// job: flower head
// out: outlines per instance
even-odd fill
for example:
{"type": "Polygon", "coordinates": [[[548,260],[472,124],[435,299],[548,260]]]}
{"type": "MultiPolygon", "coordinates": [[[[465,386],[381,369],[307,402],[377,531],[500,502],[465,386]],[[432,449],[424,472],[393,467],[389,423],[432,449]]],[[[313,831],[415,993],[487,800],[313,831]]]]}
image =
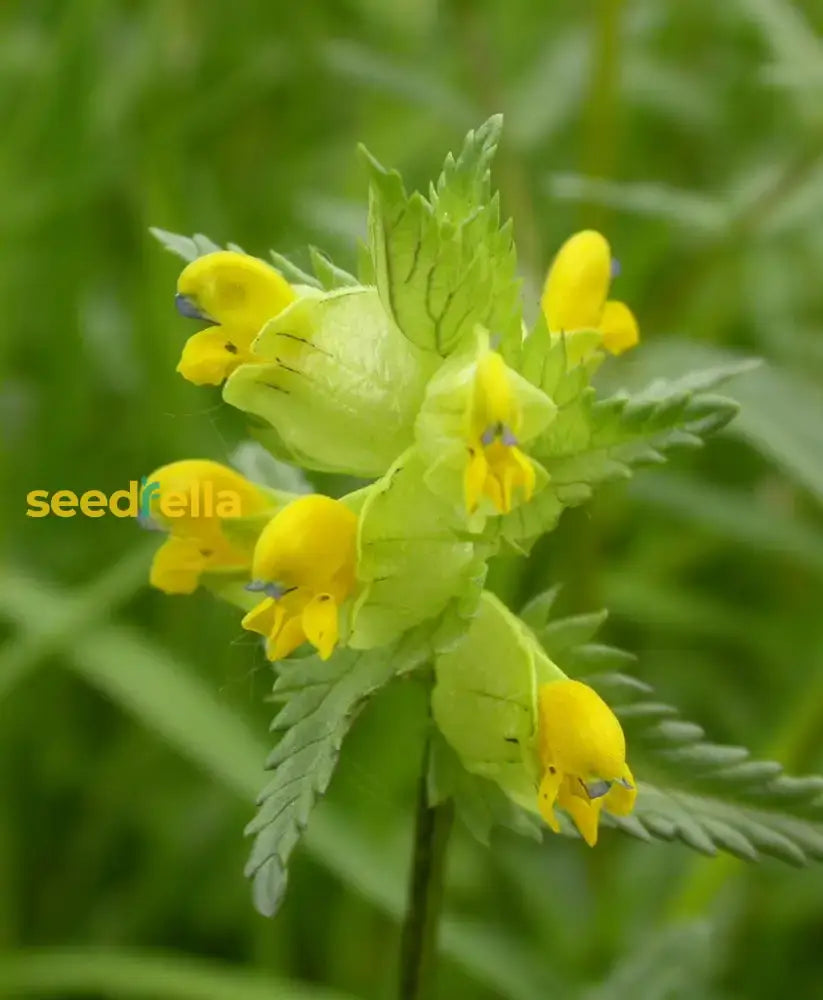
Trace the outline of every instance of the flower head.
{"type": "Polygon", "coordinates": [[[535,490],[536,474],[532,462],[519,447],[519,437],[523,423],[522,407],[511,383],[509,370],[500,354],[487,350],[477,362],[469,412],[468,449],[469,458],[464,475],[465,508],[471,513],[476,509],[481,497],[486,496],[500,513],[508,513],[512,508],[514,490],[520,490],[522,502],[527,502],[535,490]]]}
{"type": "Polygon", "coordinates": [[[588,329],[600,331],[603,346],[613,354],[619,354],[636,345],[639,339],[637,321],[628,306],[621,302],[607,299],[611,281],[614,274],[614,263],[608,242],[601,234],[593,230],[583,230],[571,236],[558,251],[546,278],[541,304],[550,332],[557,333],[588,329]]]}
{"type": "Polygon", "coordinates": [[[341,502],[322,495],[308,495],[295,500],[280,511],[263,530],[255,548],[251,589],[267,595],[243,620],[243,627],[267,637],[267,656],[274,661],[285,657],[307,639],[325,660],[331,655],[339,638],[339,608],[355,589],[357,516],[341,502]]]}
{"type": "Polygon", "coordinates": [[[294,290],[274,268],[257,258],[233,251],[218,251],[198,258],[187,265],[179,276],[175,301],[180,314],[212,324],[208,328],[193,336],[186,343],[177,369],[185,378],[196,384],[219,384],[240,365],[255,360],[251,352],[251,343],[267,321],[281,312],[296,298],[294,290]]]}
{"type": "Polygon", "coordinates": [[[192,593],[197,587],[202,573],[215,570],[246,570],[251,562],[253,540],[245,544],[226,535],[225,522],[230,519],[250,517],[273,509],[273,501],[268,495],[231,468],[209,460],[184,460],[161,467],[148,476],[143,491],[144,521],[167,532],[169,537],[155,554],[150,573],[150,584],[168,593],[192,593]]]}
{"type": "Polygon", "coordinates": [[[538,747],[542,776],[538,794],[538,810],[555,833],[560,829],[554,811],[555,803],[571,815],[583,839],[592,847],[597,841],[600,812],[603,808],[618,815],[625,815],[632,811],[636,795],[634,778],[626,762],[625,738],[619,722],[611,710],[594,690],[582,682],[566,679],[541,685],[538,691],[538,747]]]}

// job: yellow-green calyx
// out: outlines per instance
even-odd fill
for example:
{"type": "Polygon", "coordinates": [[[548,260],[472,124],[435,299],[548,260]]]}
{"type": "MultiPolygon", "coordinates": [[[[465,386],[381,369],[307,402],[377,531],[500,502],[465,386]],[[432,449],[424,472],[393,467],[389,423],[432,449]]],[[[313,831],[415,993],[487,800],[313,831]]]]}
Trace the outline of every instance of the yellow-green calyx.
{"type": "Polygon", "coordinates": [[[538,688],[538,748],[542,777],[538,793],[538,808],[544,819],[555,832],[560,832],[554,810],[555,804],[569,813],[584,840],[592,847],[597,842],[600,813],[602,808],[617,815],[627,815],[633,808],[636,795],[635,781],[626,761],[625,739],[619,722],[609,707],[591,687],[579,681],[569,679],[543,684],[538,688]]]}
{"type": "Polygon", "coordinates": [[[341,502],[322,495],[309,495],[297,499],[282,509],[263,530],[255,547],[252,571],[253,581],[248,588],[267,595],[242,621],[243,627],[267,637],[267,656],[272,660],[282,659],[308,639],[324,660],[330,657],[339,639],[339,614],[341,605],[355,590],[357,516],[341,502]]]}
{"type": "Polygon", "coordinates": [[[209,327],[191,337],[185,345],[177,370],[188,380],[196,384],[219,384],[240,365],[256,360],[251,351],[252,342],[266,322],[284,310],[296,297],[294,290],[274,268],[257,258],[233,251],[218,251],[198,258],[186,266],[180,275],[177,286],[176,305],[182,315],[209,323],[209,327]]]}
{"type": "Polygon", "coordinates": [[[561,246],[548,273],[544,287],[541,304],[550,332],[557,334],[580,330],[596,330],[600,332],[602,345],[612,354],[619,354],[635,346],[639,339],[638,324],[629,307],[622,302],[607,299],[613,274],[614,264],[608,240],[595,230],[584,230],[573,235],[561,246]]]}
{"type": "Polygon", "coordinates": [[[226,521],[260,514],[274,507],[271,497],[231,468],[209,460],[184,460],[161,467],[147,477],[144,495],[148,518],[152,525],[168,532],[169,536],[155,554],[150,573],[150,584],[167,593],[190,593],[197,589],[202,573],[228,570],[240,572],[249,569],[254,544],[227,537],[224,529],[226,521]]]}
{"type": "Polygon", "coordinates": [[[523,423],[522,409],[510,382],[509,371],[501,355],[493,351],[486,351],[477,362],[469,414],[468,443],[468,458],[464,479],[465,503],[469,514],[476,509],[481,497],[487,497],[499,513],[509,513],[515,491],[520,491],[521,502],[527,502],[534,492],[536,476],[533,464],[519,447],[519,436],[523,423]]]}

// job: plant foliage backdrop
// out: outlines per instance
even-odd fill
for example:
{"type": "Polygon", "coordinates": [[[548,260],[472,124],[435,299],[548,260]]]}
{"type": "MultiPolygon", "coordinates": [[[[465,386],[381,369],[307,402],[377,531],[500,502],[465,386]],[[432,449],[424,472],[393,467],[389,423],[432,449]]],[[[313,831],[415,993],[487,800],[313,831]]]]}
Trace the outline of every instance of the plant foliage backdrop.
{"type": "MultiPolygon", "coordinates": [[[[765,0],[688,4],[318,4],[288,9],[260,4],[9,3],[1,12],[0,104],[7,127],[1,150],[4,322],[2,383],[4,559],[0,603],[0,771],[0,990],[9,996],[392,996],[398,918],[403,906],[414,788],[426,723],[424,689],[398,682],[380,693],[349,736],[331,788],[291,865],[290,888],[274,925],[254,914],[241,877],[247,847],[238,837],[261,787],[271,672],[258,645],[210,595],[167,599],[144,586],[154,543],[126,519],[26,519],[28,489],[114,490],[166,462],[195,455],[227,461],[245,432],[241,416],[173,373],[187,330],[169,307],[178,267],[148,236],[148,225],[240,243],[252,253],[317,245],[354,271],[356,239],[365,235],[365,169],[353,152],[358,139],[420,188],[447,150],[490,112],[504,111],[507,131],[495,172],[505,216],[513,216],[526,300],[535,303],[551,256],[570,231],[592,225],[606,232],[622,263],[621,292],[641,319],[643,348],[612,363],[604,379],[632,385],[756,353],[768,363],[724,388],[743,408],[726,432],[676,463],[602,490],[587,507],[569,511],[529,559],[494,562],[488,586],[514,608],[562,580],[551,614],[566,619],[609,606],[607,623],[590,614],[553,633],[558,649],[623,647],[637,654],[623,720],[631,746],[666,727],[677,774],[685,761],[706,797],[723,763],[752,822],[744,841],[731,839],[722,811],[683,837],[694,848],[773,853],[799,863],[820,853],[820,837],[802,824],[770,827],[755,786],[772,772],[747,765],[736,744],[797,774],[823,770],[821,727],[823,420],[817,220],[823,198],[822,7],[765,0]],[[698,724],[727,749],[725,759],[702,749],[698,724]]],[[[606,830],[595,853],[564,837],[539,845],[496,830],[487,849],[458,825],[451,848],[439,985],[441,996],[772,997],[787,987],[811,997],[818,981],[822,872],[699,858],[684,846],[639,844],[606,830]]],[[[809,811],[815,786],[781,785],[783,812],[809,811]]],[[[314,486],[341,495],[353,485],[320,473],[314,486]]]]}

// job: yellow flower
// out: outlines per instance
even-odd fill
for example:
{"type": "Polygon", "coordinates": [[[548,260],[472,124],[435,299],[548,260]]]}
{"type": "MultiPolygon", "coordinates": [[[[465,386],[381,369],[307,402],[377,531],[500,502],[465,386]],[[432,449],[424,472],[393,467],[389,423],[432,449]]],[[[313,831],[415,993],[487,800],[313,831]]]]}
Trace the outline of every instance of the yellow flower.
{"type": "Polygon", "coordinates": [[[260,514],[273,507],[271,499],[237,472],[216,462],[205,460],[184,460],[161,467],[147,477],[143,489],[142,506],[150,524],[168,532],[169,537],[155,554],[150,573],[150,584],[168,593],[191,593],[197,588],[201,574],[213,570],[245,570],[251,565],[253,542],[243,545],[229,539],[223,531],[223,520],[260,514]]]}
{"type": "Polygon", "coordinates": [[[184,377],[195,384],[219,384],[240,365],[256,360],[251,352],[251,344],[266,322],[280,313],[297,297],[294,290],[273,267],[254,257],[231,251],[219,251],[201,257],[188,264],[181,273],[177,286],[176,305],[181,315],[214,324],[187,340],[177,369],[184,377]]]}
{"type": "Polygon", "coordinates": [[[308,495],[295,500],[280,511],[263,530],[255,548],[253,566],[253,583],[247,588],[267,595],[243,620],[243,627],[267,637],[267,655],[272,660],[282,659],[308,639],[324,660],[330,657],[339,639],[339,608],[355,589],[357,516],[341,502],[322,495],[308,495]]]}
{"type": "Polygon", "coordinates": [[[635,782],[626,760],[625,738],[619,722],[611,710],[594,690],[582,682],[568,679],[540,685],[538,692],[538,750],[543,774],[538,793],[538,809],[550,827],[557,833],[560,827],[553,811],[555,804],[566,810],[571,816],[584,840],[592,847],[597,841],[600,812],[603,808],[617,815],[626,815],[631,812],[636,796],[635,782]]]}
{"type": "Polygon", "coordinates": [[[607,299],[613,272],[613,262],[608,242],[599,232],[585,229],[571,236],[558,251],[546,278],[541,304],[550,331],[555,334],[587,329],[600,331],[604,348],[614,354],[619,354],[636,345],[639,339],[638,324],[630,309],[622,302],[607,299]]]}
{"type": "Polygon", "coordinates": [[[507,513],[511,510],[514,490],[521,489],[523,502],[529,501],[534,491],[536,476],[533,464],[518,446],[518,438],[523,422],[522,408],[512,387],[507,367],[501,355],[492,351],[486,351],[477,363],[469,412],[468,445],[469,458],[464,475],[464,492],[466,508],[471,513],[476,509],[482,496],[486,496],[500,513],[507,513]]]}

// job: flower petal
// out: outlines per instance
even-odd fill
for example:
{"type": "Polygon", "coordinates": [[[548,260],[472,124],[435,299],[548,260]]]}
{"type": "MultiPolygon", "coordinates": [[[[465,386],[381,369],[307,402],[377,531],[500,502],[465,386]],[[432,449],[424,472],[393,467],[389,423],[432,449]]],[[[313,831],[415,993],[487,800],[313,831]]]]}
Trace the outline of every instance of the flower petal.
{"type": "Polygon", "coordinates": [[[557,799],[563,776],[556,768],[548,768],[545,773],[538,791],[538,806],[541,816],[555,833],[560,833],[559,823],[554,812],[554,805],[557,799]]]}
{"type": "Polygon", "coordinates": [[[275,661],[285,658],[305,641],[306,637],[300,616],[295,616],[285,620],[276,635],[270,638],[266,645],[267,656],[270,660],[275,661]]]}
{"type": "Polygon", "coordinates": [[[306,605],[302,615],[302,626],[308,641],[317,649],[321,659],[326,660],[331,656],[339,638],[338,609],[337,604],[331,594],[324,593],[316,596],[306,605]]]}
{"type": "Polygon", "coordinates": [[[245,615],[241,622],[242,628],[255,632],[264,636],[268,636],[274,631],[278,616],[277,600],[267,597],[245,615]]]}
{"type": "Polygon", "coordinates": [[[176,370],[186,379],[196,385],[220,385],[239,365],[253,359],[247,347],[242,346],[231,339],[227,330],[216,325],[190,337],[186,343],[176,370]]]}
{"type": "Polygon", "coordinates": [[[603,801],[605,810],[621,816],[630,814],[633,809],[637,795],[636,783],[631,771],[626,764],[620,779],[614,783],[603,801]]]}
{"type": "Polygon", "coordinates": [[[296,298],[296,293],[280,274],[269,264],[252,256],[232,251],[218,251],[198,258],[187,265],[179,276],[177,292],[195,304],[197,308],[225,328],[240,331],[248,338],[246,347],[268,320],[278,315],[296,298]]]}
{"type": "Polygon", "coordinates": [[[610,353],[618,355],[635,346],[639,340],[639,330],[636,318],[627,305],[619,301],[610,300],[606,302],[600,324],[603,345],[610,353]]]}
{"type": "Polygon", "coordinates": [[[550,331],[555,333],[580,329],[598,329],[611,280],[611,252],[607,239],[594,230],[585,230],[575,234],[566,241],[557,253],[546,279],[541,303],[550,331]]]}
{"type": "Polygon", "coordinates": [[[197,544],[194,540],[174,537],[169,537],[155,553],[150,570],[150,584],[168,594],[189,594],[195,591],[199,583],[200,574],[205,567],[206,559],[200,552],[197,544]]]}
{"type": "Polygon", "coordinates": [[[600,810],[602,806],[602,799],[591,800],[582,793],[578,795],[575,790],[571,790],[571,783],[577,779],[567,778],[560,790],[557,803],[569,813],[582,837],[591,848],[597,844],[600,810]]]}
{"type": "Polygon", "coordinates": [[[488,472],[488,465],[482,445],[478,442],[468,449],[469,456],[464,475],[464,494],[466,509],[470,514],[475,511],[482,495],[488,472]]]}

